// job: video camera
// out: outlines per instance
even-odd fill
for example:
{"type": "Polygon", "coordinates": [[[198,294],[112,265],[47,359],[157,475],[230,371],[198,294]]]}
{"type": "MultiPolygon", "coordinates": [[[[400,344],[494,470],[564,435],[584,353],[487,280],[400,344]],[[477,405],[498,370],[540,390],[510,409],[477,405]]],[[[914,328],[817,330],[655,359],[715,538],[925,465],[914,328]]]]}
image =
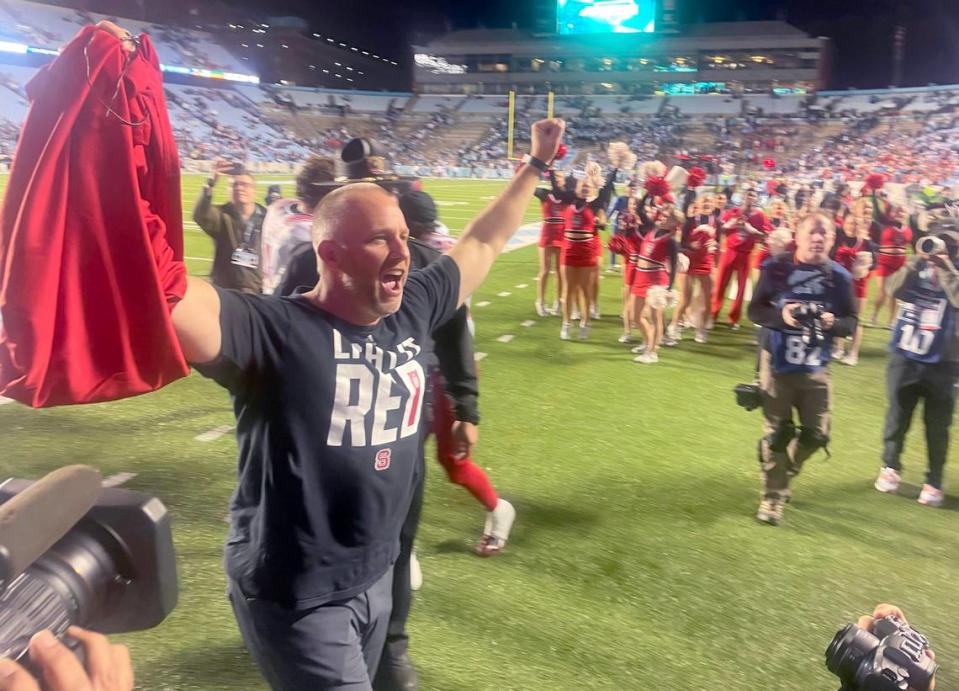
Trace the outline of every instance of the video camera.
{"type": "Polygon", "coordinates": [[[419,178],[414,176],[400,176],[387,169],[387,150],[376,140],[368,138],[354,138],[344,145],[336,162],[337,174],[336,182],[343,184],[358,182],[372,182],[399,196],[408,192],[422,189],[422,184],[419,178]]]}
{"type": "MultiPolygon", "coordinates": [[[[179,594],[169,514],[160,500],[147,494],[115,488],[103,488],[99,472],[87,466],[74,465],[62,468],[35,482],[12,478],[0,484],[0,657],[7,657],[29,666],[27,648],[32,635],[46,628],[60,639],[72,624],[107,634],[137,631],[157,626],[173,610],[179,594]]],[[[74,648],[69,638],[63,642],[74,648]]]]}
{"type": "Polygon", "coordinates": [[[922,691],[928,690],[938,668],[936,664],[928,654],[929,642],[923,635],[894,616],[889,616],[875,621],[872,633],[849,623],[835,635],[825,654],[827,668],[842,681],[841,691],[902,691],[907,688],[922,691]]]}

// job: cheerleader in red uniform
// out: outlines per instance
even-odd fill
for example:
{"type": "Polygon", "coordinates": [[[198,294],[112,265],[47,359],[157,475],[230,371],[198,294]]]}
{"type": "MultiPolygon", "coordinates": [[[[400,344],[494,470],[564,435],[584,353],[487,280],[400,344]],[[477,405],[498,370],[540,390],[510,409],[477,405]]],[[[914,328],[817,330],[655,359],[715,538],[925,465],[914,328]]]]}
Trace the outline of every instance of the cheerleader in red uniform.
{"type": "Polygon", "coordinates": [[[586,340],[589,333],[590,301],[596,297],[592,281],[596,275],[601,248],[597,251],[599,227],[605,220],[605,211],[614,188],[615,168],[607,178],[603,188],[594,197],[595,189],[588,179],[579,180],[574,192],[567,191],[562,198],[570,202],[564,212],[564,242],[560,258],[560,266],[564,281],[565,299],[562,304],[563,320],[560,336],[563,340],[569,340],[571,315],[574,307],[578,307],[580,322],[579,339],[586,340]]]}
{"type": "Polygon", "coordinates": [[[880,311],[886,302],[890,303],[889,318],[886,325],[891,324],[895,302],[886,292],[886,280],[906,263],[907,249],[912,241],[912,230],[904,223],[905,211],[901,206],[890,205],[888,212],[879,215],[879,224],[873,224],[873,239],[875,240],[876,229],[882,229],[878,231],[877,266],[876,273],[878,284],[878,290],[874,303],[871,323],[875,326],[880,311]]]}
{"type": "Polygon", "coordinates": [[[637,259],[642,237],[639,231],[641,221],[637,212],[638,201],[637,197],[630,197],[624,210],[618,212],[616,221],[617,231],[614,237],[610,239],[609,247],[612,252],[619,254],[623,257],[624,270],[623,274],[624,284],[622,290],[622,308],[623,334],[618,338],[618,343],[628,343],[632,342],[633,312],[633,303],[631,288],[635,273],[637,259]]]}
{"type": "Polygon", "coordinates": [[[539,255],[538,293],[535,307],[537,315],[542,317],[557,313],[564,289],[562,273],[560,269],[560,257],[564,239],[564,225],[565,211],[569,204],[568,199],[564,199],[563,190],[565,179],[564,174],[550,170],[551,189],[538,188],[534,194],[540,200],[543,220],[538,244],[539,255]],[[557,277],[557,290],[556,299],[551,308],[546,308],[546,293],[549,275],[554,265],[557,277]]]}
{"type": "MultiPolygon", "coordinates": [[[[715,241],[715,231],[710,239],[704,239],[700,226],[714,230],[714,217],[712,213],[712,196],[707,193],[698,197],[688,204],[680,237],[679,244],[684,260],[680,256],[680,261],[686,263],[685,275],[680,274],[679,299],[666,333],[665,345],[674,345],[681,340],[682,328],[690,321],[700,327],[705,327],[705,320],[699,321],[695,318],[687,321],[686,317],[696,295],[696,286],[703,290],[702,272],[708,264],[707,277],[710,277],[714,263],[715,241]],[[710,253],[707,258],[704,253],[710,253]]],[[[697,330],[697,343],[700,336],[697,330]]]]}
{"type": "MultiPolygon", "coordinates": [[[[710,303],[712,292],[712,276],[715,266],[717,228],[712,214],[707,212],[691,219],[696,225],[687,233],[683,243],[683,250],[689,261],[686,280],[686,288],[680,305],[692,312],[692,323],[696,325],[695,343],[707,343],[707,332],[706,328],[709,317],[710,303]],[[698,296],[698,303],[693,302],[698,296]]],[[[680,310],[674,317],[674,325],[677,321],[680,310]]],[[[702,205],[700,209],[709,208],[708,205],[702,205]]]]}
{"type": "MultiPolygon", "coordinates": [[[[860,312],[867,296],[869,275],[876,262],[876,254],[874,246],[869,237],[869,221],[854,214],[848,214],[841,228],[837,226],[837,236],[833,251],[833,259],[849,271],[853,276],[856,312],[860,312]]],[[[844,342],[834,339],[832,358],[850,366],[857,365],[863,334],[863,326],[860,320],[849,349],[844,355],[844,342]]]]}
{"type": "Polygon", "coordinates": [[[672,284],[676,273],[678,246],[675,236],[683,221],[683,216],[670,202],[665,200],[661,208],[645,212],[640,206],[640,215],[647,220],[645,233],[640,244],[631,291],[634,302],[634,321],[639,323],[645,335],[645,345],[632,350],[638,354],[634,361],[643,364],[652,364],[658,362],[658,351],[663,332],[663,311],[665,307],[665,294],[672,284]]]}

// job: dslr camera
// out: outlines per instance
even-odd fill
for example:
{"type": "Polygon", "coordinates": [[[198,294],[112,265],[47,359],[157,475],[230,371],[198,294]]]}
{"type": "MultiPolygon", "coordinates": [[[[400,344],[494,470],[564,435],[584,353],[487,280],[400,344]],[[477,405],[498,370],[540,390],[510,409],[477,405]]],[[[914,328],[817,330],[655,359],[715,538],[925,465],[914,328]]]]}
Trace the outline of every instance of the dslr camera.
{"type": "Polygon", "coordinates": [[[814,348],[819,346],[823,343],[824,339],[821,317],[823,311],[822,306],[817,303],[801,303],[792,313],[793,317],[799,325],[802,331],[802,342],[808,348],[814,348]]]}
{"type": "Polygon", "coordinates": [[[77,652],[76,643],[65,637],[66,628],[76,625],[106,634],[132,632],[157,626],[173,610],[179,594],[169,513],[159,499],[143,493],[115,488],[101,488],[100,473],[86,466],[71,466],[55,471],[36,483],[14,478],[0,484],[0,656],[19,661],[29,669],[28,643],[33,635],[46,628],[77,652]]]}
{"type": "Polygon", "coordinates": [[[828,669],[839,678],[842,684],[839,691],[903,691],[908,688],[923,691],[928,690],[938,668],[927,652],[930,648],[928,640],[920,633],[894,616],[888,616],[875,622],[872,633],[849,623],[836,634],[826,651],[826,664],[828,669]]]}
{"type": "Polygon", "coordinates": [[[759,384],[755,383],[747,383],[739,384],[734,387],[734,391],[737,405],[743,408],[747,411],[751,411],[762,406],[762,402],[761,389],[759,384]]]}

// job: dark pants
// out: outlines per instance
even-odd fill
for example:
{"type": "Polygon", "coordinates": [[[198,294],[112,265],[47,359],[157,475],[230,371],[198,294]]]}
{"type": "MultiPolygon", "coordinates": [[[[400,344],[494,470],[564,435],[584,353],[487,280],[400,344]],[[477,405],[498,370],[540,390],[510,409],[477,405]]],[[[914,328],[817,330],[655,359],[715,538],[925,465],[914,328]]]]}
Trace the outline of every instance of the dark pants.
{"type": "Polygon", "coordinates": [[[926,364],[913,361],[893,352],[887,367],[887,388],[889,404],[884,427],[882,460],[885,466],[898,470],[902,468],[900,458],[915,408],[920,398],[924,399],[923,413],[928,455],[927,483],[937,488],[941,488],[949,441],[949,429],[952,423],[959,370],[956,363],[950,362],[926,364]]]}
{"type": "Polygon", "coordinates": [[[372,677],[379,664],[391,609],[392,568],[362,594],[349,599],[301,609],[286,608],[274,602],[245,597],[233,581],[229,582],[229,597],[245,644],[264,677],[274,691],[316,691],[330,689],[349,691],[370,691],[372,677]]]}
{"type": "Polygon", "coordinates": [[[393,609],[389,621],[384,660],[395,658],[407,652],[409,638],[406,632],[406,624],[412,604],[412,592],[410,574],[410,560],[422,510],[425,480],[425,465],[423,449],[421,448],[418,461],[420,468],[411,506],[401,531],[400,540],[400,553],[394,565],[392,588],[393,609]]]}

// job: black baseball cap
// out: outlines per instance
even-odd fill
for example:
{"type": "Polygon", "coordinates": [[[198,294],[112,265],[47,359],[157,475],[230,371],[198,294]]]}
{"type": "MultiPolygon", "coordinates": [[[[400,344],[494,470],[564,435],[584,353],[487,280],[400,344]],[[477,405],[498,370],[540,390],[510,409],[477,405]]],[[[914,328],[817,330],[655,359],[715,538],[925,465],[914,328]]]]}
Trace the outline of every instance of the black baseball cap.
{"type": "Polygon", "coordinates": [[[438,214],[434,200],[428,193],[421,191],[411,191],[403,194],[399,197],[398,202],[407,224],[426,225],[436,223],[438,214]]]}

